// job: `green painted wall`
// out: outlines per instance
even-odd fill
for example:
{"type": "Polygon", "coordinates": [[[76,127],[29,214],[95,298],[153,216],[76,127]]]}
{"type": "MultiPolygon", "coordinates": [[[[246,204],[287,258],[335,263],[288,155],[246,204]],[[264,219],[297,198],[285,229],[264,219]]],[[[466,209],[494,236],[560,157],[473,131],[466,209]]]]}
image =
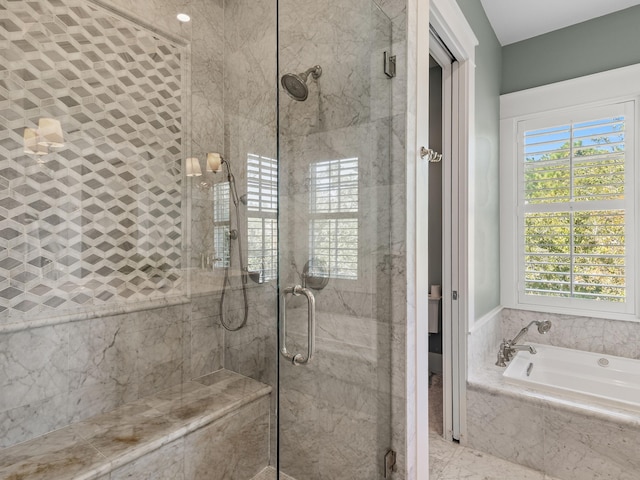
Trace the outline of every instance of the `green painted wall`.
{"type": "Polygon", "coordinates": [[[503,47],[502,68],[502,86],[501,93],[508,93],[629,65],[640,63],[640,6],[636,6],[618,12],[503,47]]]}
{"type": "Polygon", "coordinates": [[[476,52],[476,84],[475,115],[476,143],[475,154],[476,162],[473,166],[475,194],[473,199],[475,214],[472,234],[475,252],[473,260],[475,273],[473,280],[475,293],[475,315],[476,319],[489,312],[500,304],[499,223],[499,99],[501,79],[501,47],[489,22],[479,0],[456,0],[479,42],[476,52]]]}

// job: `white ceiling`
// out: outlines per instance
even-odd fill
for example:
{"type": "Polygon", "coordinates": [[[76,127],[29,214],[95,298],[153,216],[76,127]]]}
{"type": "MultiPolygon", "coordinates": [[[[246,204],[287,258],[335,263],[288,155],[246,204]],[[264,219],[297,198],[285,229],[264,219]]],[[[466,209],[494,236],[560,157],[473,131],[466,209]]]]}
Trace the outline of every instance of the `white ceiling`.
{"type": "Polygon", "coordinates": [[[640,4],[640,0],[480,0],[489,20],[501,44],[505,45],[546,33],[633,6],[640,4]]]}

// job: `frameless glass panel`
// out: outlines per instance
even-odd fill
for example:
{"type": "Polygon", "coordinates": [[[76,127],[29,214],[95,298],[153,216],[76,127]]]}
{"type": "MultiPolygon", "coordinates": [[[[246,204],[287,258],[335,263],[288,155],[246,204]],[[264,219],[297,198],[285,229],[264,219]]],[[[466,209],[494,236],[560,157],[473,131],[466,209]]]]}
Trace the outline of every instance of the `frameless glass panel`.
{"type": "Polygon", "coordinates": [[[36,0],[0,2],[0,372],[0,478],[31,478],[39,472],[48,478],[80,478],[97,469],[109,477],[109,468],[117,464],[127,470],[118,474],[132,478],[250,479],[275,462],[275,400],[277,344],[277,161],[276,136],[277,87],[276,0],[135,0],[36,0]],[[154,458],[138,462],[137,453],[153,451],[154,458]],[[76,454],[100,450],[107,455],[76,454]]]}
{"type": "Polygon", "coordinates": [[[345,480],[384,478],[383,457],[391,447],[390,336],[390,270],[383,267],[389,258],[389,166],[392,81],[384,73],[384,51],[391,53],[391,21],[375,3],[369,1],[305,3],[283,0],[279,1],[279,59],[281,84],[279,110],[279,240],[280,339],[287,355],[280,355],[279,380],[279,456],[280,478],[345,480]],[[309,295],[315,298],[315,332],[310,324],[309,295]],[[315,333],[314,352],[308,362],[309,336],[315,333]]]}

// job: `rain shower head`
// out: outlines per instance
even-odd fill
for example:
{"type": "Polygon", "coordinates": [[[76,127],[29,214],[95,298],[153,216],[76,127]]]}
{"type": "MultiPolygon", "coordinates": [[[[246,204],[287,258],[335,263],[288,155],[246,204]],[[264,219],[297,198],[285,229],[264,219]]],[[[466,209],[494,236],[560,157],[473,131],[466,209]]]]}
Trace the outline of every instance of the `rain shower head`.
{"type": "Polygon", "coordinates": [[[318,79],[322,73],[322,68],[318,65],[310,68],[303,73],[299,74],[288,73],[282,76],[281,83],[285,90],[291,97],[297,101],[306,101],[308,95],[307,79],[310,73],[313,79],[318,79]]]}

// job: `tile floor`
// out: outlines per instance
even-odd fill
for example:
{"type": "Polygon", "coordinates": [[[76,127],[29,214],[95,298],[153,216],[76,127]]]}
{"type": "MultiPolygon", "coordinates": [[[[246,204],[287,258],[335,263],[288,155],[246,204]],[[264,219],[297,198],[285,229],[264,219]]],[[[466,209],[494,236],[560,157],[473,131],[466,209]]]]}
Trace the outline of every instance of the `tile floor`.
{"type": "Polygon", "coordinates": [[[438,433],[430,432],[430,450],[429,454],[430,466],[429,480],[554,480],[558,480],[539,472],[469,448],[463,447],[458,444],[446,441],[438,433]]]}
{"type": "Polygon", "coordinates": [[[429,459],[430,471],[429,480],[558,480],[538,471],[530,469],[460,445],[442,438],[442,378],[438,375],[433,375],[429,391],[429,423],[430,427],[429,448],[429,459]]]}

